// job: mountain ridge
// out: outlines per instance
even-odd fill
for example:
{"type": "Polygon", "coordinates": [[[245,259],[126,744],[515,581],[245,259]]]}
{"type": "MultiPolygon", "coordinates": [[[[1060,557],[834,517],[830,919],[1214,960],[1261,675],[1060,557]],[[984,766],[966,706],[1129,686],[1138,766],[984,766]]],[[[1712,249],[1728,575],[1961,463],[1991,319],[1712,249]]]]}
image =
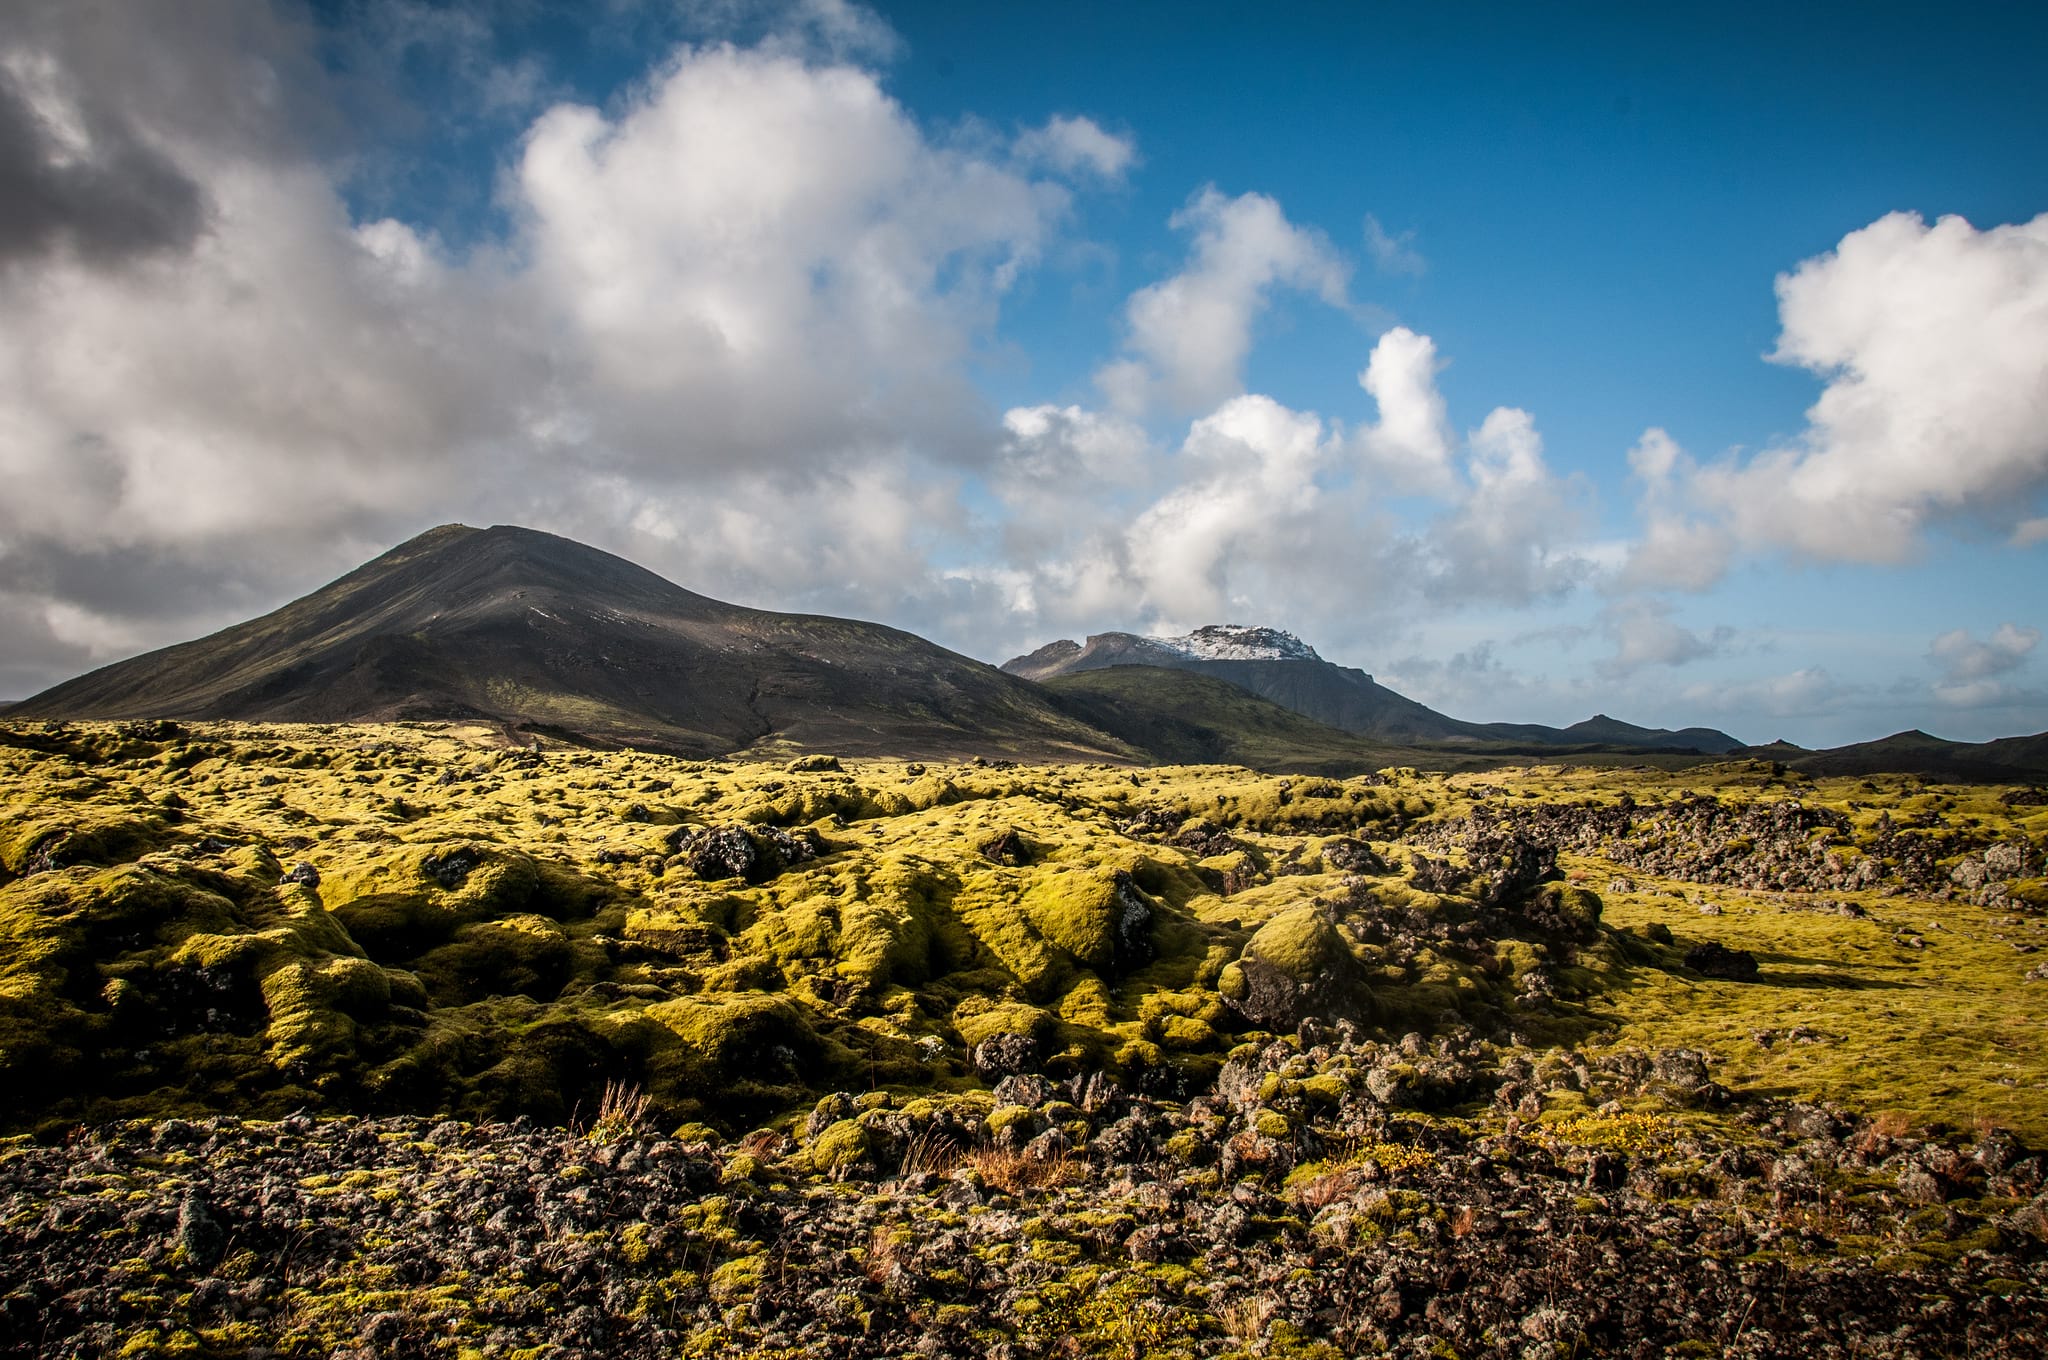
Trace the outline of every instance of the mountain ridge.
{"type": "Polygon", "coordinates": [[[998,757],[1050,762],[1227,763],[1316,774],[1397,765],[1465,768],[1534,760],[1653,761],[1769,760],[1808,774],[1901,773],[1999,783],[2048,778],[2048,734],[1958,744],[1915,731],[1832,750],[1810,751],[1783,743],[1748,748],[1712,728],[1648,729],[1599,714],[1567,728],[1458,721],[1384,687],[1363,671],[1329,662],[1293,633],[1248,625],[1211,625],[1174,639],[1112,633],[1052,643],[999,669],[882,623],[750,609],[697,594],[621,557],[557,536],[515,526],[444,525],[424,532],[281,608],[201,638],[116,662],[0,708],[5,719],[216,719],[326,723],[425,720],[475,722],[597,746],[632,746],[696,757],[777,757],[800,750],[916,758],[998,757]]]}
{"type": "Polygon", "coordinates": [[[1368,672],[1326,660],[1290,632],[1239,625],[1211,625],[1186,636],[1195,638],[1209,632],[1278,635],[1298,647],[1264,657],[1201,655],[1175,645],[1179,641],[1117,631],[1090,635],[1084,644],[1063,638],[1003,663],[1005,672],[1039,682],[1084,671],[1132,665],[1191,670],[1222,679],[1327,726],[1382,742],[1496,749],[1596,745],[1720,755],[1741,749],[1744,743],[1724,732],[1698,726],[1677,730],[1644,728],[1600,714],[1565,729],[1532,724],[1468,722],[1443,714],[1380,684],[1368,672]]]}
{"type": "Polygon", "coordinates": [[[695,755],[720,755],[764,745],[915,755],[982,753],[1065,759],[1130,759],[1140,755],[1071,718],[1028,684],[899,629],[851,620],[753,610],[700,596],[622,558],[563,538],[515,526],[444,525],[427,531],[281,609],[214,634],[101,668],[20,702],[8,716],[291,720],[470,719],[695,755]]]}

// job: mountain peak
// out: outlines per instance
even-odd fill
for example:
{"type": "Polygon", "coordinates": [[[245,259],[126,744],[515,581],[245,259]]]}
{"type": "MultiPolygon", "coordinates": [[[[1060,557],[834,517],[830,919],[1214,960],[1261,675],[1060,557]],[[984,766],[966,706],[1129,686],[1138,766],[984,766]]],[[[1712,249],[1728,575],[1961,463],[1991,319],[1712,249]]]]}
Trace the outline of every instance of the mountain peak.
{"type": "Polygon", "coordinates": [[[1314,648],[1291,632],[1268,627],[1233,624],[1213,624],[1200,627],[1180,637],[1157,637],[1146,639],[1191,658],[1205,660],[1323,660],[1314,648]]]}
{"type": "Polygon", "coordinates": [[[150,717],[305,722],[456,720],[538,731],[599,745],[626,744],[699,756],[791,748],[942,758],[981,753],[1064,759],[1131,758],[1134,749],[1076,719],[1036,690],[927,641],[880,624],[755,610],[707,599],[598,547],[524,527],[443,525],[420,534],[305,597],[213,635],[103,667],[22,702],[9,715],[72,718],[150,717]]]}

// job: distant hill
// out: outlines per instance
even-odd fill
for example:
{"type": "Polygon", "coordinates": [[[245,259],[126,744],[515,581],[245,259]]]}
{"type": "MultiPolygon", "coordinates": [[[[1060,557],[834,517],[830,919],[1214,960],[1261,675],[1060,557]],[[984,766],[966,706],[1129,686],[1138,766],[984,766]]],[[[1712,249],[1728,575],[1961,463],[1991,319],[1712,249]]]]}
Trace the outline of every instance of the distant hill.
{"type": "Polygon", "coordinates": [[[1058,709],[1040,689],[906,632],[862,621],[752,610],[699,596],[618,557],[569,540],[524,528],[446,526],[426,532],[299,601],[206,638],[110,665],[19,703],[9,718],[219,718],[290,721],[474,719],[601,743],[631,744],[701,756],[779,746],[904,756],[999,755],[1036,759],[1143,758],[1058,709]]]}
{"type": "Polygon", "coordinates": [[[1975,743],[1954,742],[1914,729],[1869,742],[1813,751],[1782,742],[1746,749],[1742,755],[1775,760],[1800,772],[1818,777],[1881,774],[1912,774],[1936,780],[1972,782],[2015,782],[2048,780],[2048,733],[1975,743]]]}
{"type": "Polygon", "coordinates": [[[1221,679],[1185,670],[1147,666],[1118,666],[1054,676],[1043,684],[1068,713],[1167,764],[1237,764],[1268,771],[1345,776],[1397,765],[1457,768],[1501,763],[1383,743],[1321,724],[1221,679]]]}
{"type": "Polygon", "coordinates": [[[1825,752],[1778,744],[1747,749],[1714,728],[1648,729],[1600,715],[1569,727],[1459,721],[1404,697],[1278,629],[1215,625],[1175,639],[1113,633],[1051,644],[998,670],[897,629],[860,621],[748,609],[698,595],[611,554],[529,528],[446,526],[429,531],[279,610],[212,635],[107,666],[17,703],[0,705],[7,720],[169,718],[312,722],[462,720],[597,745],[630,745],[700,757],[806,750],[905,757],[1239,764],[1268,770],[1336,774],[1400,765],[1449,770],[1525,761],[1688,763],[1730,754],[1772,759],[1811,775],[1911,773],[1939,780],[2048,781],[2048,734],[1969,745],[1914,732],[1825,752]]]}
{"type": "Polygon", "coordinates": [[[1365,671],[1324,661],[1307,643],[1279,629],[1213,624],[1180,638],[1152,638],[1121,632],[1091,635],[1084,644],[1062,639],[1004,663],[1003,669],[1022,678],[1043,681],[1093,670],[1136,665],[1197,672],[1228,682],[1322,724],[1384,743],[1471,748],[1505,754],[1539,754],[1549,747],[1597,747],[1700,752],[1712,756],[1739,749],[1743,743],[1723,732],[1696,727],[1675,731],[1639,727],[1601,715],[1564,729],[1534,724],[1476,723],[1454,719],[1379,684],[1365,671]]]}

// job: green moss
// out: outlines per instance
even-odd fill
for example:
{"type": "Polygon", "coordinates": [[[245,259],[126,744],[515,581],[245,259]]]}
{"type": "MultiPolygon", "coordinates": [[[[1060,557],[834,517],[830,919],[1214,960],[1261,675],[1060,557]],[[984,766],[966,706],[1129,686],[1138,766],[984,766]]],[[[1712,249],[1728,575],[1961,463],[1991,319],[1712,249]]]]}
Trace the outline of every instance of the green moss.
{"type": "Polygon", "coordinates": [[[1286,910],[1273,917],[1255,933],[1245,951],[1303,981],[1313,980],[1346,954],[1346,945],[1336,929],[1315,904],[1310,903],[1286,910]]]}
{"type": "Polygon", "coordinates": [[[769,1263],[764,1253],[740,1257],[722,1264],[713,1271],[708,1282],[708,1288],[713,1298],[721,1302],[729,1302],[749,1296],[757,1289],[769,1263]]]}
{"type": "Polygon", "coordinates": [[[822,1174],[837,1173],[868,1156],[871,1149],[871,1141],[866,1127],[857,1119],[848,1118],[834,1123],[821,1132],[808,1149],[808,1155],[812,1168],[822,1174]]]}
{"type": "Polygon", "coordinates": [[[559,993],[572,973],[572,951],[569,938],[556,922],[537,914],[516,914],[460,927],[450,943],[420,955],[413,967],[438,1005],[459,1005],[488,997],[518,994],[545,1002],[559,993]]]}
{"type": "Polygon", "coordinates": [[[990,1001],[981,997],[970,997],[955,1008],[951,1016],[952,1022],[962,1042],[970,1049],[995,1036],[1005,1034],[1023,1035],[1042,1041],[1054,1032],[1053,1018],[1041,1008],[1017,1002],[990,1001]]]}
{"type": "Polygon", "coordinates": [[[1002,1105],[990,1112],[985,1121],[985,1126],[991,1135],[999,1135],[1008,1129],[1021,1126],[1028,1131],[1034,1120],[1033,1111],[1028,1107],[1017,1105],[1002,1105]]]}
{"type": "MultiPolygon", "coordinates": [[[[1592,853],[1563,856],[1571,881],[1542,888],[1508,939],[1467,893],[1420,894],[1385,876],[1361,892],[1322,868],[1329,836],[1366,834],[1397,863],[1405,827],[1502,802],[1656,801],[1694,787],[1734,800],[1782,798],[1784,780],[1748,767],[1688,774],[1551,769],[1446,777],[1395,772],[1386,787],[1222,768],[992,770],[850,761],[843,770],[736,761],[713,766],[632,752],[552,753],[538,766],[500,755],[484,728],[194,728],[191,741],[153,741],[77,724],[50,750],[0,744],[0,1081],[44,1096],[30,1122],[182,1109],[364,1105],[568,1119],[617,1078],[643,1083],[661,1123],[744,1126],[812,1104],[820,1088],[936,1090],[971,1079],[962,1050],[999,1033],[1026,1033],[1056,1076],[1103,1063],[1200,1073],[1227,1053],[1237,1027],[1289,1034],[1303,1016],[1350,1016],[1397,1033],[1462,1018],[1596,1051],[1605,1044],[1708,1050],[1716,1079],[1961,1125],[1980,1113],[2034,1140],[2048,1135],[2044,1042],[2032,1032],[2011,907],[1946,902],[1937,918],[1912,898],[1850,893],[1865,919],[1817,914],[1806,902],[1645,877],[1592,853]],[[665,827],[711,819],[810,830],[822,853],[760,882],[705,883],[663,860],[665,827]],[[1230,830],[1267,879],[1224,899],[1169,838],[1193,818],[1230,830]],[[1669,969],[1705,933],[1764,962],[1760,983],[1699,982],[1669,969]],[[1024,864],[994,863],[980,849],[1007,831],[1031,847],[1024,864]],[[1642,884],[1605,904],[1581,887],[1627,871],[1642,884]],[[1525,1012],[1517,1000],[1541,969],[1556,997],[1525,1012]],[[1674,893],[1706,893],[1724,908],[1711,927],[1674,893]],[[279,884],[285,865],[317,868],[319,887],[279,884]],[[1797,1026],[1823,1037],[1764,1045],[1753,1036],[1797,1026]],[[1135,903],[1149,919],[1134,933],[1115,929],[1135,903]],[[1894,948],[1904,934],[1926,935],[1929,949],[1894,948]]],[[[1797,792],[1809,806],[1847,809],[1866,853],[1882,810],[1896,823],[1939,814],[1987,842],[2048,834],[2048,815],[1984,791],[1808,781],[1797,792]]],[[[1307,1118],[1343,1097],[1336,1078],[1286,1087],[1283,1113],[1307,1118]]],[[[2027,908],[2039,880],[2008,889],[2027,908]]]]}

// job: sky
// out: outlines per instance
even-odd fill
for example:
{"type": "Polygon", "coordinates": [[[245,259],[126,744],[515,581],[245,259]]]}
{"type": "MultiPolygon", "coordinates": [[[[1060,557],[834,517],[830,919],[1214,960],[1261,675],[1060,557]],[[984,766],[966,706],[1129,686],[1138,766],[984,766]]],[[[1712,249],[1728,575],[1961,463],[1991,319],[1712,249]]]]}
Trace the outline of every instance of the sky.
{"type": "Polygon", "coordinates": [[[847,0],[334,0],[12,0],[0,10],[0,699],[272,609],[436,523],[525,523],[621,553],[698,592],[754,606],[875,618],[989,661],[1102,630],[1173,634],[1215,621],[1279,626],[1410,696],[1466,719],[1570,723],[1592,714],[1829,746],[1916,727],[1962,741],[2048,730],[2048,82],[2048,16],[2016,4],[1878,5],[854,4],[847,0]]]}

